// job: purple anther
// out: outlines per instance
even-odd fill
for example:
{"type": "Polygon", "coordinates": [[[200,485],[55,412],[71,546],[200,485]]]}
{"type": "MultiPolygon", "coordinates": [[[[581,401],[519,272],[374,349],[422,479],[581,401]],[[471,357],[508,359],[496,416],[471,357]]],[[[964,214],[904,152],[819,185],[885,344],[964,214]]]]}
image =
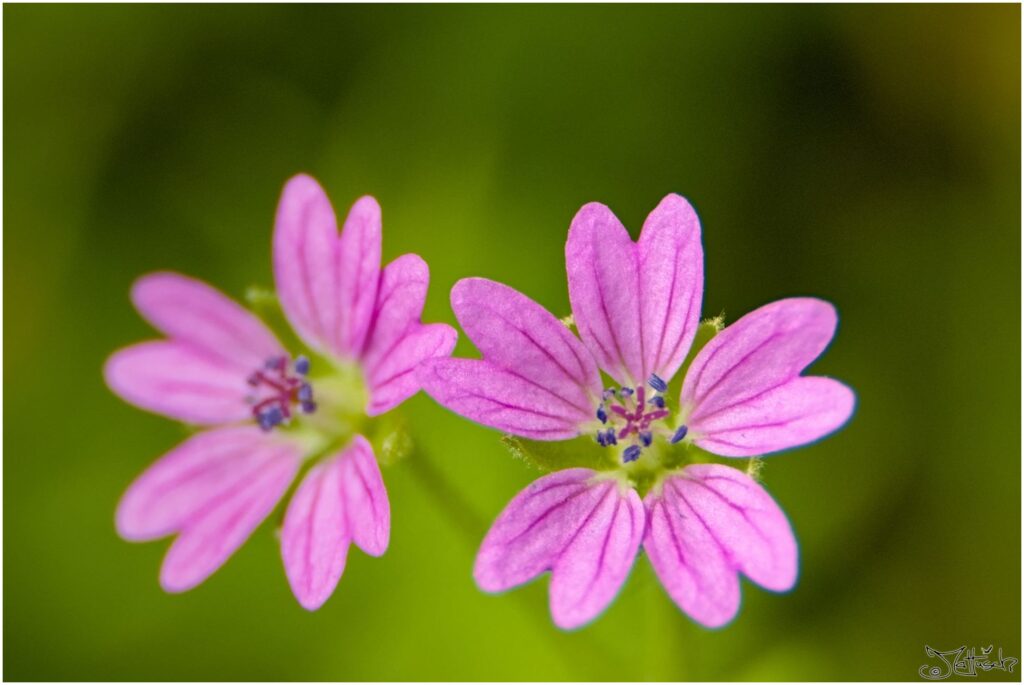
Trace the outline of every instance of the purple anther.
{"type": "Polygon", "coordinates": [[[597,418],[603,423],[607,423],[608,417],[607,413],[604,406],[599,406],[596,412],[597,418]]]}
{"type": "Polygon", "coordinates": [[[650,446],[653,440],[653,436],[652,432],[648,431],[641,431],[639,434],[639,438],[641,442],[644,447],[650,446]]]}
{"type": "Polygon", "coordinates": [[[652,374],[648,380],[648,384],[657,392],[661,393],[667,391],[667,383],[661,378],[657,374],[652,374]]]}
{"type": "Polygon", "coordinates": [[[674,444],[678,443],[686,437],[688,430],[687,426],[683,425],[678,428],[670,440],[671,443],[674,444]]]}
{"type": "Polygon", "coordinates": [[[304,376],[310,372],[310,360],[305,355],[299,355],[294,362],[294,369],[297,374],[304,376]]]}
{"type": "Polygon", "coordinates": [[[637,460],[641,453],[641,446],[633,444],[626,448],[623,452],[623,462],[626,463],[632,462],[637,460]]]}

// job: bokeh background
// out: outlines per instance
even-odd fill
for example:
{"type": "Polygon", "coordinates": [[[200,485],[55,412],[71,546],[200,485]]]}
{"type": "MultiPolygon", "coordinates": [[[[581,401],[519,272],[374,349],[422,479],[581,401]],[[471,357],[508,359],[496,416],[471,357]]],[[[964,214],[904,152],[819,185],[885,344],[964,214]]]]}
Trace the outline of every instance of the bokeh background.
{"type": "Polygon", "coordinates": [[[9,679],[512,679],[916,679],[926,646],[994,645],[1020,658],[1021,595],[1020,290],[1020,6],[446,6],[9,6],[4,6],[4,335],[3,676],[9,679]],[[479,593],[470,576],[473,554],[490,520],[536,473],[506,454],[495,433],[454,417],[421,395],[404,405],[420,450],[384,472],[394,510],[391,549],[381,560],[353,551],[338,591],[318,614],[300,610],[286,585],[271,520],[208,583],[182,596],[165,595],[156,582],[165,543],[127,544],[113,533],[114,506],[127,483],[184,435],[182,427],[132,408],[105,390],[99,369],[112,349],[154,335],[127,302],[131,280],[149,270],[170,268],[199,276],[240,297],[250,285],[271,285],[270,232],[279,189],[298,170],[316,174],[342,212],[362,193],[376,194],[384,207],[385,258],[417,251],[433,268],[426,318],[454,323],[446,295],[457,278],[477,274],[510,283],[561,315],[568,313],[562,248],[570,218],[585,201],[604,201],[636,233],[648,211],[669,191],[687,195],[703,217],[707,278],[704,313],[736,317],[775,298],[808,293],[834,301],[842,315],[838,338],[814,370],[846,380],[859,393],[859,412],[842,432],[819,444],[768,460],[763,480],[790,516],[802,544],[801,580],[791,595],[775,596],[745,582],[742,614],[725,630],[705,631],[675,609],[642,557],[611,610],[579,633],[561,633],[547,618],[546,578],[500,597],[479,593]]]}

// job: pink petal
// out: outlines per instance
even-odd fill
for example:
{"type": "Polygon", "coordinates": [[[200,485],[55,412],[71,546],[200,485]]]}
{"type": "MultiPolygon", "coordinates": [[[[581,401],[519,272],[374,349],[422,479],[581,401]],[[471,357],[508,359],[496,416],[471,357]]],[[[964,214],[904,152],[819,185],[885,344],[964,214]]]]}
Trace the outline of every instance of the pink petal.
{"type": "Polygon", "coordinates": [[[372,197],[364,197],[357,201],[346,219],[342,236],[338,237],[335,215],[326,194],[315,180],[305,175],[297,175],[286,184],[277,211],[274,239],[274,268],[278,293],[286,316],[305,342],[315,349],[339,357],[354,358],[361,355],[371,321],[379,278],[381,241],[380,208],[372,197]]]}
{"type": "Polygon", "coordinates": [[[136,308],[156,328],[174,340],[191,344],[211,356],[223,357],[228,363],[252,370],[261,367],[267,359],[283,353],[283,348],[268,328],[254,315],[223,294],[203,282],[175,273],[162,272],[145,275],[133,284],[131,296],[136,308]]]}
{"type": "Polygon", "coordinates": [[[386,412],[400,404],[420,390],[420,385],[416,373],[417,366],[424,360],[449,357],[456,343],[457,333],[453,328],[445,324],[415,324],[396,340],[388,353],[365,370],[370,388],[370,396],[366,410],[368,415],[376,416],[386,412]]]}
{"type": "Polygon", "coordinates": [[[128,541],[142,541],[155,539],[180,531],[187,521],[235,489],[254,473],[265,467],[269,457],[289,445],[277,437],[265,434],[252,425],[213,429],[196,434],[160,458],[132,483],[119,503],[116,518],[117,532],[128,541]]]}
{"type": "Polygon", "coordinates": [[[332,594],[344,570],[350,539],[346,524],[341,492],[341,455],[316,465],[307,473],[288,505],[281,533],[281,548],[286,574],[293,593],[301,606],[310,611],[318,609],[332,594]]]}
{"type": "Polygon", "coordinates": [[[282,532],[282,554],[287,576],[295,596],[305,609],[314,610],[320,607],[332,594],[344,570],[349,542],[353,541],[368,553],[378,557],[387,549],[390,527],[390,511],[385,488],[370,444],[361,436],[357,436],[343,451],[311,469],[289,503],[282,532]]]}
{"type": "Polygon", "coordinates": [[[790,384],[825,348],[833,336],[836,324],[835,310],[829,303],[813,298],[791,298],[766,305],[746,315],[717,335],[700,352],[687,372],[681,395],[681,404],[689,413],[686,420],[697,444],[711,451],[730,456],[761,454],[750,449],[777,451],[818,438],[842,424],[853,409],[853,394],[835,381],[790,384]]]}
{"type": "Polygon", "coordinates": [[[739,457],[762,455],[809,443],[821,438],[842,426],[851,416],[855,403],[854,393],[842,383],[826,377],[797,377],[779,386],[729,408],[705,415],[694,425],[694,429],[700,436],[695,442],[701,447],[717,455],[739,457]]]}
{"type": "Polygon", "coordinates": [[[417,367],[416,377],[423,390],[443,406],[471,420],[518,436],[539,440],[564,440],[580,435],[580,424],[592,418],[590,414],[520,375],[516,371],[503,369],[487,361],[455,358],[428,359],[417,367]]]}
{"type": "Polygon", "coordinates": [[[140,477],[124,497],[118,511],[118,528],[122,535],[131,539],[144,539],[176,531],[181,531],[165,557],[161,572],[161,585],[169,592],[181,592],[198,585],[223,564],[271,512],[294,478],[301,456],[301,447],[279,438],[262,434],[255,426],[214,430],[196,436],[168,455],[140,477]]]}
{"type": "Polygon", "coordinates": [[[515,497],[497,519],[485,538],[475,562],[474,576],[479,586],[487,592],[499,592],[528,581],[546,570],[553,570],[550,593],[552,615],[556,624],[565,629],[575,628],[595,618],[612,601],[632,567],[644,531],[644,513],[642,504],[633,489],[622,493],[617,483],[609,480],[593,481],[596,472],[586,469],[569,469],[544,476],[533,483],[515,497]]]}
{"type": "Polygon", "coordinates": [[[601,378],[595,362],[585,346],[556,318],[533,300],[507,286],[483,278],[469,278],[457,282],[451,293],[452,307],[463,328],[489,363],[515,374],[578,409],[583,421],[592,420],[602,391],[601,378]]]}
{"type": "Polygon", "coordinates": [[[692,206],[681,195],[669,194],[647,217],[638,243],[639,267],[643,285],[641,292],[644,371],[644,381],[652,372],[667,381],[673,377],[686,356],[699,325],[703,283],[703,256],[699,220],[692,206]]]}
{"type": "Polygon", "coordinates": [[[607,207],[599,203],[589,203],[580,209],[572,221],[566,245],[566,262],[570,300],[575,323],[583,340],[601,367],[621,385],[633,386],[645,382],[640,300],[640,269],[636,247],[624,227],[607,207]]]}
{"type": "Polygon", "coordinates": [[[343,493],[347,527],[354,543],[370,556],[382,556],[388,548],[390,532],[390,505],[379,467],[370,444],[363,436],[357,435],[346,451],[341,464],[343,493]]]}
{"type": "Polygon", "coordinates": [[[339,293],[345,326],[337,332],[340,348],[355,356],[362,353],[370,327],[376,302],[381,270],[382,229],[381,208],[372,196],[363,196],[356,201],[345,220],[339,248],[339,293]]]}
{"type": "Polygon", "coordinates": [[[183,342],[153,341],[137,344],[117,351],[107,361],[104,368],[105,379],[111,390],[127,401],[139,407],[187,422],[210,425],[239,421],[250,417],[251,410],[245,399],[248,389],[246,379],[250,369],[227,362],[224,358],[183,342]]]}
{"type": "Polygon", "coordinates": [[[718,464],[689,465],[681,474],[664,480],[660,494],[652,491],[645,500],[650,524],[644,542],[644,547],[656,573],[669,594],[681,609],[697,621],[708,627],[718,627],[732,620],[739,608],[740,598],[737,572],[742,572],[754,582],[770,590],[785,591],[794,586],[797,575],[797,546],[788,520],[768,493],[747,475],[735,469],[718,464]]]}
{"type": "Polygon", "coordinates": [[[420,321],[429,283],[429,270],[425,261],[416,254],[406,254],[389,263],[382,271],[373,322],[363,357],[363,367],[370,370],[387,358],[390,352],[406,333],[420,321]]]}

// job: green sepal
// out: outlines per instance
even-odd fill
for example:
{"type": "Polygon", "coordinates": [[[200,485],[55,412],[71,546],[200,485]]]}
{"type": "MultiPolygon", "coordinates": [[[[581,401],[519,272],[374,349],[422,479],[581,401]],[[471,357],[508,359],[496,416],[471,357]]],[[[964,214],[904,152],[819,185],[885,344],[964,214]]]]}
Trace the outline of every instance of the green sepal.
{"type": "Polygon", "coordinates": [[[383,466],[391,466],[411,455],[415,446],[407,424],[403,417],[396,412],[391,412],[373,420],[371,424],[371,433],[368,437],[373,447],[379,463],[383,466]]]}
{"type": "Polygon", "coordinates": [[[554,441],[537,441],[515,436],[506,435],[501,438],[502,444],[516,457],[544,472],[550,472],[570,468],[582,467],[601,471],[612,470],[620,466],[616,459],[621,451],[601,447],[592,436],[581,436],[570,440],[554,441]]]}

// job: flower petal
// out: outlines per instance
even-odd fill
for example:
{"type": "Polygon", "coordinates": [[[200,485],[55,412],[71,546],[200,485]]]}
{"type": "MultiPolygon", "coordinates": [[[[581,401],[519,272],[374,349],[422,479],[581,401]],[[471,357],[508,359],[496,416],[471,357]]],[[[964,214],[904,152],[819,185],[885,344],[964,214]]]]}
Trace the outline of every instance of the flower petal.
{"type": "Polygon", "coordinates": [[[173,418],[188,422],[207,425],[239,421],[250,417],[251,409],[245,401],[248,370],[230,363],[223,358],[186,343],[166,341],[149,341],[118,350],[107,361],[104,368],[105,379],[111,390],[127,401],[139,407],[173,418]]]}
{"type": "Polygon", "coordinates": [[[602,385],[599,371],[588,349],[556,318],[533,300],[505,285],[482,278],[469,278],[457,282],[451,293],[452,307],[461,325],[489,363],[515,374],[573,405],[588,419],[593,419],[593,413],[600,399],[602,385]]]}
{"type": "Polygon", "coordinates": [[[316,465],[307,473],[288,505],[281,533],[281,550],[287,578],[293,593],[301,606],[310,611],[318,609],[332,594],[344,570],[350,539],[346,524],[342,496],[340,455],[316,465]]]}
{"type": "MultiPolygon", "coordinates": [[[[235,462],[230,466],[208,468],[208,464],[199,464],[197,468],[206,469],[206,474],[189,478],[186,469],[166,467],[165,475],[182,479],[182,494],[172,496],[157,488],[164,480],[153,477],[149,524],[153,533],[160,530],[158,523],[166,526],[173,521],[180,532],[165,557],[161,570],[161,585],[167,592],[182,592],[198,585],[223,564],[272,511],[294,478],[300,461],[301,451],[298,446],[284,440],[263,436],[262,442],[252,435],[242,438],[240,432],[234,436],[242,446],[248,440],[251,448],[245,452],[228,452],[231,456],[220,457],[235,462]]],[[[259,432],[254,427],[223,430],[259,432]]],[[[119,519],[128,520],[126,514],[119,514],[119,519]]]]}
{"type": "Polygon", "coordinates": [[[366,196],[356,202],[346,219],[341,237],[337,235],[335,214],[324,191],[313,178],[299,174],[286,184],[277,211],[274,239],[274,265],[277,288],[285,314],[305,342],[315,349],[342,358],[357,358],[362,352],[371,322],[380,273],[381,233],[380,207],[372,197],[366,196]]]}
{"type": "Polygon", "coordinates": [[[550,589],[551,609],[556,624],[565,629],[575,628],[595,618],[612,600],[632,567],[644,528],[644,512],[639,498],[633,489],[621,494],[617,483],[609,480],[593,481],[596,472],[588,469],[569,469],[544,476],[530,485],[513,499],[497,519],[486,536],[476,559],[474,577],[480,588],[488,592],[499,592],[528,581],[546,570],[553,570],[550,589]]]}
{"type": "Polygon", "coordinates": [[[387,493],[379,467],[370,444],[363,436],[357,435],[347,449],[341,462],[343,495],[348,529],[354,543],[370,556],[382,556],[388,548],[390,532],[390,507],[387,493]]]}
{"type": "Polygon", "coordinates": [[[416,376],[423,390],[443,406],[471,420],[518,436],[539,440],[565,440],[580,435],[580,426],[591,419],[591,415],[512,370],[503,369],[487,361],[455,358],[428,359],[417,367],[416,376]]]}
{"type": "Polygon", "coordinates": [[[813,298],[791,298],[772,303],[747,314],[713,338],[699,353],[687,372],[681,395],[681,404],[696,444],[716,452],[713,440],[705,447],[701,439],[723,429],[733,431],[774,429],[769,435],[751,434],[737,441],[738,446],[718,453],[731,456],[758,453],[748,451],[743,446],[760,444],[774,451],[815,439],[841,425],[852,410],[852,393],[834,382],[797,383],[784,388],[825,349],[836,329],[836,312],[829,303],[813,298]],[[815,396],[824,401],[820,413],[808,405],[808,396],[815,396]],[[788,401],[797,401],[797,406],[790,408],[784,405],[788,401]]]}
{"type": "Polygon", "coordinates": [[[125,540],[140,541],[156,539],[180,531],[189,520],[235,489],[266,464],[269,457],[289,445],[277,437],[266,434],[252,425],[212,429],[194,435],[160,458],[133,482],[120,501],[116,516],[117,531],[125,540]]]}
{"type": "Polygon", "coordinates": [[[311,611],[319,608],[332,594],[344,570],[349,543],[354,540],[364,551],[375,556],[381,555],[387,549],[390,527],[390,511],[385,488],[370,445],[363,436],[357,435],[343,451],[319,464],[309,471],[289,504],[282,532],[282,555],[289,583],[300,604],[311,611]]]}
{"type": "Polygon", "coordinates": [[[370,395],[366,409],[367,415],[376,416],[386,412],[400,404],[420,390],[420,385],[416,373],[417,366],[424,360],[449,357],[456,343],[457,333],[453,328],[445,324],[423,324],[415,323],[401,338],[397,339],[388,353],[366,369],[370,395]]]}
{"type": "Polygon", "coordinates": [[[589,203],[580,209],[572,221],[566,245],[566,259],[569,293],[575,323],[583,341],[591,351],[601,368],[622,385],[634,386],[645,381],[640,302],[640,269],[636,247],[626,230],[608,207],[598,203],[589,203]]]}
{"type": "Polygon", "coordinates": [[[392,261],[382,270],[372,326],[363,357],[363,364],[366,369],[371,369],[386,358],[395,345],[415,324],[419,323],[429,284],[429,270],[425,261],[416,254],[406,254],[392,261]]]}
{"type": "Polygon", "coordinates": [[[639,267],[643,285],[641,289],[644,381],[653,373],[668,381],[674,376],[690,348],[699,325],[704,276],[700,224],[696,213],[687,200],[677,194],[669,194],[647,217],[638,243],[639,267]]]}
{"type": "Polygon", "coordinates": [[[851,416],[855,403],[854,393],[844,384],[826,377],[797,377],[782,385],[718,412],[706,414],[693,424],[693,430],[699,436],[694,442],[704,449],[721,456],[740,457],[762,455],[809,443],[821,438],[842,426],[851,416]]]}
{"type": "Polygon", "coordinates": [[[661,494],[649,493],[646,502],[650,524],[644,543],[645,549],[659,578],[674,601],[695,620],[709,627],[718,627],[730,621],[739,609],[739,588],[737,572],[742,572],[754,582],[772,591],[786,591],[795,584],[798,570],[798,550],[793,532],[784,514],[768,493],[746,474],[721,464],[690,465],[679,475],[665,479],[661,494]]]}
{"type": "Polygon", "coordinates": [[[283,353],[283,348],[269,329],[253,314],[214,288],[198,280],[170,272],[160,272],[146,275],[136,281],[132,288],[131,297],[138,311],[156,328],[174,340],[189,343],[211,356],[223,357],[228,363],[252,370],[260,368],[267,359],[283,353]]]}

